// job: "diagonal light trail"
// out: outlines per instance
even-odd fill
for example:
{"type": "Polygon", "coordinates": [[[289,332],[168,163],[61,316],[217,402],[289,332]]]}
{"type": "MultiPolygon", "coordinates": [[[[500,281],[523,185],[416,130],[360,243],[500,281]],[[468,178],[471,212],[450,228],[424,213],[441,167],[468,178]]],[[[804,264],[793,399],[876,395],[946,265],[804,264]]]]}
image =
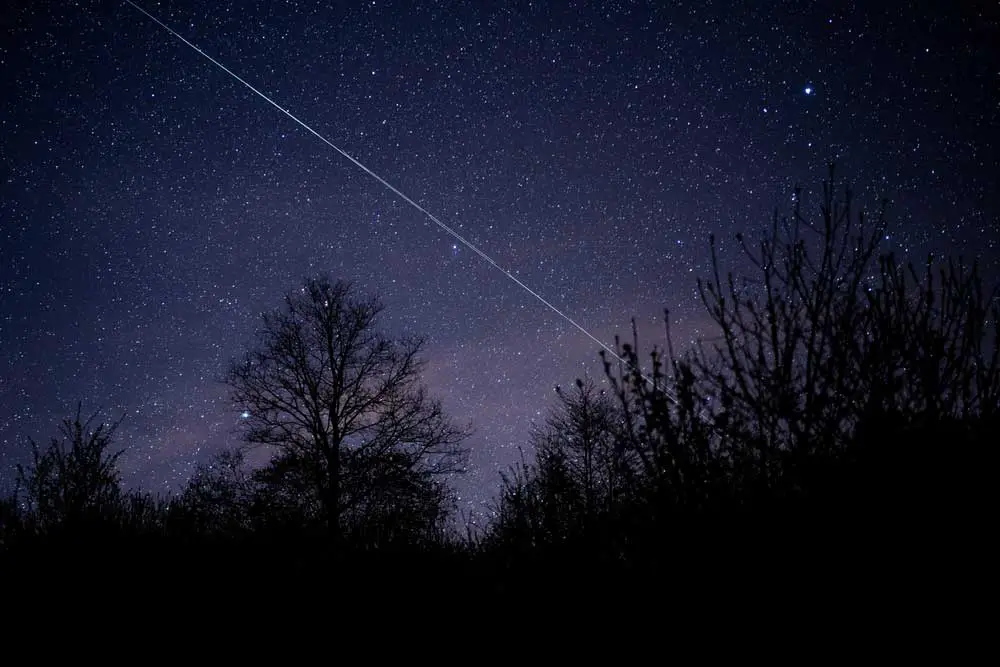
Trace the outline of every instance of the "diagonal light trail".
{"type": "MultiPolygon", "coordinates": [[[[155,16],[130,0],[124,1],[143,14],[229,75],[327,145],[344,157],[424,215],[439,227],[503,274],[517,285],[594,342],[620,362],[628,364],[615,350],[595,336],[571,317],[500,265],[490,256],[411,198],[304,122],[214,58],[167,25],[155,16]]],[[[663,388],[669,399],[676,404],[678,400],[668,391],[663,388]]]]}

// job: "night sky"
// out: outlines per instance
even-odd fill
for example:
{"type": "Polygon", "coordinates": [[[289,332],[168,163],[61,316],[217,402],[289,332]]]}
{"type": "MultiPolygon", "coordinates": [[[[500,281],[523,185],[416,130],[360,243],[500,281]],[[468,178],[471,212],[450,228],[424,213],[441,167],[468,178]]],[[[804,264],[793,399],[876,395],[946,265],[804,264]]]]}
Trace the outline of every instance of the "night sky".
{"type": "MultiPolygon", "coordinates": [[[[645,349],[662,340],[662,310],[670,307],[676,339],[681,345],[709,332],[694,280],[707,272],[707,234],[718,235],[728,267],[741,269],[731,238],[739,230],[758,235],[800,182],[810,211],[830,159],[855,183],[862,202],[892,201],[885,248],[918,260],[930,250],[981,258],[992,276],[1000,276],[1000,133],[997,2],[893,3],[764,2],[546,3],[379,2],[151,2],[139,4],[433,213],[604,342],[630,335],[630,317],[638,318],[645,349]]],[[[126,484],[153,491],[176,490],[214,451],[238,444],[239,414],[219,380],[226,364],[250,345],[261,312],[279,306],[282,294],[323,270],[383,299],[388,333],[427,335],[425,381],[457,421],[475,427],[469,473],[458,482],[464,511],[479,509],[555,398],[553,385],[602,374],[597,345],[383,186],[127,3],[111,2],[21,2],[3,11],[0,56],[0,442],[4,484],[28,452],[28,436],[45,443],[78,402],[110,419],[126,414],[120,433],[126,484]]]]}

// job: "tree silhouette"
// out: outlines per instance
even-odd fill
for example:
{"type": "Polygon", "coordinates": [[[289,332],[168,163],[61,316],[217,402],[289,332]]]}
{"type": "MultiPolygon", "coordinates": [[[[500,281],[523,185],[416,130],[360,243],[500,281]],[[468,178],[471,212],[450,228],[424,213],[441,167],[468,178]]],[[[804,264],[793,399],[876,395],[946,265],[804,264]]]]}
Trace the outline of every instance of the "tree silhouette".
{"type": "Polygon", "coordinates": [[[48,447],[42,448],[32,439],[32,463],[28,468],[19,464],[17,468],[18,500],[24,503],[28,519],[36,531],[45,533],[58,528],[76,527],[100,521],[122,508],[123,496],[117,462],[124,451],[111,452],[114,432],[122,421],[93,425],[96,413],[83,422],[81,415],[83,406],[78,405],[76,418],[64,420],[60,428],[61,438],[52,438],[48,447]]]}
{"type": "Polygon", "coordinates": [[[610,538],[620,509],[635,496],[639,479],[638,461],[634,451],[627,448],[628,441],[623,430],[625,422],[619,407],[609,394],[589,380],[577,380],[571,391],[556,387],[557,402],[550,410],[543,424],[532,431],[533,460],[503,475],[501,493],[495,508],[496,515],[487,540],[493,543],[508,541],[538,547],[562,546],[588,552],[610,538]]]}
{"type": "Polygon", "coordinates": [[[440,537],[446,526],[446,519],[454,508],[451,492],[441,479],[413,466],[410,456],[405,452],[359,451],[348,459],[344,472],[344,527],[353,543],[374,547],[396,543],[413,545],[440,537]]]}
{"type": "Polygon", "coordinates": [[[815,224],[803,211],[798,189],[791,217],[777,217],[755,251],[739,236],[754,269],[748,276],[723,275],[713,241],[713,277],[699,283],[704,303],[719,330],[718,342],[675,356],[667,333],[668,352],[653,349],[651,370],[640,368],[636,342],[622,347],[617,375],[609,362],[605,368],[621,399],[632,449],[639,455],[646,482],[645,507],[636,506],[648,536],[656,534],[682,535],[680,523],[705,529],[721,518],[729,524],[716,535],[753,535],[754,541],[769,540],[771,555],[792,537],[855,545],[860,538],[894,550],[940,533],[958,513],[973,513],[986,507],[984,470],[992,469],[988,440],[999,425],[1000,361],[997,291],[984,289],[977,265],[954,262],[900,267],[891,254],[878,254],[885,221],[881,213],[872,221],[855,211],[849,188],[839,195],[831,167],[815,224]]]}
{"type": "Polygon", "coordinates": [[[574,389],[568,392],[557,386],[559,402],[555,410],[550,413],[543,428],[533,434],[533,442],[541,458],[553,460],[548,465],[565,469],[565,475],[578,490],[580,509],[585,522],[591,521],[599,514],[607,511],[631,488],[635,470],[634,453],[626,449],[622,429],[624,423],[618,407],[607,393],[589,380],[576,380],[574,389]]]}
{"type": "Polygon", "coordinates": [[[801,446],[826,451],[844,444],[842,437],[849,433],[845,421],[851,418],[860,387],[856,361],[857,337],[865,334],[865,290],[871,288],[877,268],[877,253],[885,224],[884,207],[873,221],[856,212],[849,188],[838,198],[832,167],[829,181],[824,182],[818,225],[810,222],[801,210],[801,191],[796,188],[791,218],[774,215],[771,227],[754,252],[741,233],[736,236],[757,274],[738,279],[731,273],[722,279],[713,237],[711,244],[713,263],[712,279],[698,282],[708,313],[717,325],[722,339],[711,347],[711,368],[703,355],[701,369],[714,384],[730,425],[737,421],[749,431],[747,445],[758,449],[760,461],[769,460],[773,453],[801,446]]]}
{"type": "Polygon", "coordinates": [[[930,258],[922,272],[910,264],[900,267],[892,254],[878,254],[885,225],[884,205],[873,221],[855,210],[849,187],[838,197],[833,167],[824,185],[817,225],[803,214],[798,189],[791,217],[775,218],[770,232],[753,252],[742,236],[738,236],[758,275],[737,280],[730,272],[723,281],[713,243],[713,277],[698,283],[709,314],[719,327],[721,342],[701,351],[695,365],[715,396],[714,421],[754,453],[766,477],[802,455],[834,456],[841,454],[877,422],[933,425],[945,420],[990,422],[996,419],[1000,387],[996,290],[984,291],[978,267],[958,261],[937,268],[930,258]]]}
{"type": "Polygon", "coordinates": [[[390,339],[376,329],[382,306],[376,298],[355,298],[351,284],[321,275],[286,296],[283,308],[264,316],[257,348],[230,366],[227,378],[235,403],[247,412],[244,435],[247,443],[277,447],[282,454],[281,467],[294,468],[298,479],[314,490],[328,528],[333,536],[340,538],[346,513],[357,512],[402,471],[430,478],[459,470],[465,451],[459,446],[467,433],[451,424],[438,401],[432,400],[418,381],[422,363],[418,358],[424,340],[417,338],[390,339]]]}
{"type": "Polygon", "coordinates": [[[172,507],[173,525],[183,524],[183,531],[204,535],[235,537],[246,533],[252,529],[252,514],[254,498],[253,478],[246,468],[244,451],[238,449],[219,452],[206,464],[199,465],[172,507]]]}

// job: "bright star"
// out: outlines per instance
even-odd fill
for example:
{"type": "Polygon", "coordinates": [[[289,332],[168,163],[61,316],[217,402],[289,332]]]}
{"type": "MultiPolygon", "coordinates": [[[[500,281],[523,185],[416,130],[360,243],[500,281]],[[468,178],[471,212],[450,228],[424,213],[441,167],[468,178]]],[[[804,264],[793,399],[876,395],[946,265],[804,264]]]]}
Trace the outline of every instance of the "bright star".
{"type": "Polygon", "coordinates": [[[249,418],[250,414],[249,411],[243,411],[240,415],[241,419],[245,419],[249,418]]]}
{"type": "Polygon", "coordinates": [[[813,92],[813,88],[810,86],[808,86],[804,88],[804,93],[807,95],[811,95],[813,92]]]}

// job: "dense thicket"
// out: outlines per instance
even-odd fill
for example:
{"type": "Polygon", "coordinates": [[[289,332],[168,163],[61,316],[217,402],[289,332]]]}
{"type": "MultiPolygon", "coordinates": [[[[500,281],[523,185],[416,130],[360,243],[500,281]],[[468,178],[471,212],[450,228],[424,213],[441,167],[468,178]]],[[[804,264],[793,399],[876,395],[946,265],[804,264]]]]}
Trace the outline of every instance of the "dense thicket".
{"type": "Polygon", "coordinates": [[[856,211],[850,190],[837,188],[832,169],[814,216],[803,210],[801,192],[788,216],[775,215],[768,233],[754,242],[738,237],[753,270],[746,276],[725,272],[713,249],[713,272],[697,286],[717,330],[712,342],[677,353],[666,330],[665,345],[643,358],[637,338],[604,358],[604,376],[558,390],[547,420],[532,433],[526,458],[504,476],[485,531],[463,535],[449,528],[453,507],[446,477],[460,464],[465,430],[456,428],[420,385],[419,339],[391,340],[377,330],[378,300],[356,298],[350,285],[321,276],[288,295],[283,308],[267,316],[257,346],[232,366],[227,379],[245,419],[247,445],[272,447],[273,456],[266,466],[250,469],[241,450],[223,452],[196,472],[182,493],[164,501],[122,490],[112,443],[115,426],[70,419],[46,449],[33,444],[33,463],[19,471],[16,496],[0,504],[0,539],[5,555],[36,563],[70,544],[111,545],[117,557],[130,548],[204,569],[207,562],[282,569],[288,577],[415,591],[420,581],[440,592],[476,585],[502,594],[593,593],[606,585],[637,594],[666,581],[675,591],[687,580],[733,587],[735,582],[836,581],[859,566],[885,579],[918,563],[929,578],[947,554],[965,559],[964,573],[983,551],[993,497],[990,479],[1000,419],[999,292],[985,288],[978,266],[957,260],[908,265],[878,251],[886,219],[856,211]]]}
{"type": "Polygon", "coordinates": [[[983,556],[993,492],[990,479],[1000,418],[1000,357],[997,289],[985,290],[978,266],[960,260],[900,265],[894,256],[877,252],[885,218],[855,211],[850,189],[838,190],[832,168],[815,217],[804,214],[799,191],[790,216],[775,215],[769,232],[755,244],[738,237],[753,270],[748,276],[724,273],[713,247],[713,275],[699,283],[703,302],[717,329],[713,342],[676,354],[667,329],[665,346],[642,360],[637,339],[619,346],[617,358],[603,355],[612,403],[583,383],[571,398],[561,395],[555,414],[538,438],[534,457],[506,476],[486,544],[508,562],[523,562],[526,549],[558,573],[562,564],[584,561],[586,571],[646,572],[642,585],[674,578],[673,586],[696,573],[718,583],[720,572],[744,570],[770,581],[838,580],[859,569],[888,580],[919,567],[926,575],[959,576],[952,557],[966,558],[962,573],[983,556]]]}

